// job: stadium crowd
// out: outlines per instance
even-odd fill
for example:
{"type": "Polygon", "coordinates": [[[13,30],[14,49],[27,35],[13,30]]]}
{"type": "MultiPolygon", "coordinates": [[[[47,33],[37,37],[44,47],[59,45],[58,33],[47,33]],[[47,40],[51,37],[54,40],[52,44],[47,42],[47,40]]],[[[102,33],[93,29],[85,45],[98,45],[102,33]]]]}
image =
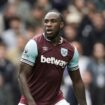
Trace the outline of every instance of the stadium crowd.
{"type": "MultiPolygon", "coordinates": [[[[65,27],[63,31],[62,29],[61,36],[65,38],[71,43],[75,46],[76,46],[78,50],[80,55],[79,62],[80,71],[82,76],[82,78],[86,88],[86,96],[88,105],[105,105],[105,0],[0,0],[0,105],[17,105],[19,101],[20,96],[20,92],[17,75],[19,66],[19,60],[21,56],[24,47],[27,41],[35,35],[37,35],[41,33],[43,33],[43,29],[42,20],[46,12],[52,9],[55,9],[62,13],[65,23],[65,27]]],[[[77,105],[76,99],[72,88],[72,83],[68,75],[66,70],[65,70],[61,88],[64,93],[66,99],[72,104],[69,105],[77,105]]]]}

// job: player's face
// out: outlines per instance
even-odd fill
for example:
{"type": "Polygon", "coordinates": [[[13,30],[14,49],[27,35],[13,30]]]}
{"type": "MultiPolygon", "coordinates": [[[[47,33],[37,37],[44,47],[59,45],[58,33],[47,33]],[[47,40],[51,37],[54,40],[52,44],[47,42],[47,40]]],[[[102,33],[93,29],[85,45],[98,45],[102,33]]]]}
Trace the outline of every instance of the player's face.
{"type": "Polygon", "coordinates": [[[47,38],[52,39],[56,37],[59,33],[61,28],[61,21],[59,15],[59,14],[52,12],[50,13],[49,13],[45,16],[44,21],[44,28],[45,34],[47,38]]]}

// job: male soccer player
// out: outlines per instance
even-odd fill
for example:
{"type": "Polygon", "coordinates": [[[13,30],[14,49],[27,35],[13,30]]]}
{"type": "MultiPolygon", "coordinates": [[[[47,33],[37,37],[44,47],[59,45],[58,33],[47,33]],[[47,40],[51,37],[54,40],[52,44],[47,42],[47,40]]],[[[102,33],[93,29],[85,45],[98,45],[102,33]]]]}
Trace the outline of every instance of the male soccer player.
{"type": "Polygon", "coordinates": [[[36,36],[27,43],[23,53],[22,55],[19,73],[19,81],[22,91],[22,96],[19,105],[70,105],[64,98],[62,93],[60,89],[60,87],[62,79],[63,72],[65,67],[67,67],[69,74],[71,78],[72,79],[76,97],[77,97],[78,103],[81,105],[87,105],[86,102],[85,96],[84,87],[80,74],[78,64],[78,53],[76,49],[67,41],[61,37],[60,36],[59,34],[64,25],[63,20],[62,22],[62,17],[60,13],[55,11],[51,11],[47,13],[44,18],[44,33],[36,36]]]}

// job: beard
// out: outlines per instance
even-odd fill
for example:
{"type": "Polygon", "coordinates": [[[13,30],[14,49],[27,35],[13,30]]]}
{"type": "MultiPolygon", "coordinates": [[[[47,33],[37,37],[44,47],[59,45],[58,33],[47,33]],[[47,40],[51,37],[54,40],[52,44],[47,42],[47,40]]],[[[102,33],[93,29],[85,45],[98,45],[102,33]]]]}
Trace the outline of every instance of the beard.
{"type": "Polygon", "coordinates": [[[45,35],[47,39],[52,40],[56,39],[56,37],[58,37],[60,32],[58,31],[56,32],[51,34],[47,34],[47,32],[45,32],[45,35]]]}

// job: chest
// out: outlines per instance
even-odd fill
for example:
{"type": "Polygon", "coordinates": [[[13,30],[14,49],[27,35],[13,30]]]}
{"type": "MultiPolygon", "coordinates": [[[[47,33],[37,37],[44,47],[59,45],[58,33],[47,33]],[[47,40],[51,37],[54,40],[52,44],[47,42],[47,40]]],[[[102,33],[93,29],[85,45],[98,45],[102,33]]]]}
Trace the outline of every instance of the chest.
{"type": "Polygon", "coordinates": [[[59,66],[63,68],[65,67],[70,60],[72,56],[72,52],[70,52],[70,50],[66,47],[62,45],[52,46],[54,45],[48,44],[44,43],[46,44],[43,44],[43,45],[39,47],[39,58],[41,63],[45,63],[55,65],[55,66],[59,66]]]}

